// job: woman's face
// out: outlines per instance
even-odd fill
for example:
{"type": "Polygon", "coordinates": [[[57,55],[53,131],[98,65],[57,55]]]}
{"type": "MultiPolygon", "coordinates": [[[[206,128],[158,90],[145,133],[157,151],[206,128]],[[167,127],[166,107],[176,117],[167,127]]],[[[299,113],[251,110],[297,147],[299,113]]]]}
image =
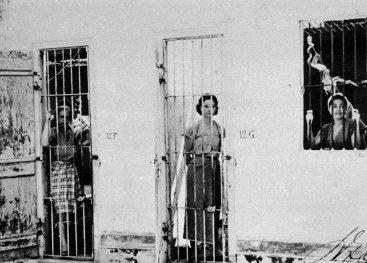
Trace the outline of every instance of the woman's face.
{"type": "Polygon", "coordinates": [[[58,116],[58,122],[60,126],[65,127],[69,123],[70,111],[66,110],[60,110],[58,116]]]}
{"type": "Polygon", "coordinates": [[[332,109],[331,109],[333,116],[334,119],[340,119],[344,118],[345,109],[344,108],[344,104],[342,100],[340,99],[335,99],[334,101],[333,99],[332,109]]]}
{"type": "Polygon", "coordinates": [[[201,109],[202,111],[202,115],[207,118],[211,118],[214,114],[216,111],[216,105],[214,101],[209,99],[204,101],[201,109]]]}

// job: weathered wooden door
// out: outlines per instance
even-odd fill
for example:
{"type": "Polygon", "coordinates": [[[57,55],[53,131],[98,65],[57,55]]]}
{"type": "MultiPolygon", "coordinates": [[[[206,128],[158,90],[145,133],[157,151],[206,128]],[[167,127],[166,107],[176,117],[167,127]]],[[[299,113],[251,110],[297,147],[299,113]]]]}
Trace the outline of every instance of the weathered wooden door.
{"type": "Polygon", "coordinates": [[[37,241],[36,232],[37,220],[36,209],[37,197],[35,171],[36,154],[35,153],[35,118],[34,95],[32,64],[32,55],[21,52],[0,52],[0,168],[0,261],[29,256],[35,256],[37,252],[37,241]]]}

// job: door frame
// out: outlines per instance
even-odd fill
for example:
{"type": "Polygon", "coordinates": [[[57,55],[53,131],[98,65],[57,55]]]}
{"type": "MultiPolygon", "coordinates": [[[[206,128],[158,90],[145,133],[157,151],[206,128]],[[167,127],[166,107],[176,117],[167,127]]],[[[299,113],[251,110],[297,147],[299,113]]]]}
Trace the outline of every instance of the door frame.
{"type": "Polygon", "coordinates": [[[168,245],[165,226],[168,227],[169,215],[167,207],[167,190],[166,171],[164,158],[165,154],[165,129],[161,129],[165,126],[164,88],[160,81],[161,77],[163,77],[164,71],[160,66],[164,64],[164,39],[211,35],[223,35],[223,90],[227,91],[223,96],[224,104],[228,105],[226,111],[226,142],[227,154],[231,156],[231,160],[227,161],[227,166],[228,210],[228,243],[229,261],[234,262],[236,252],[236,248],[235,199],[235,150],[232,138],[237,135],[234,132],[234,117],[233,110],[229,107],[231,98],[235,98],[232,82],[231,72],[233,72],[232,54],[233,40],[235,36],[233,32],[233,24],[230,22],[213,27],[207,27],[161,31],[155,32],[153,38],[152,52],[153,62],[156,72],[154,79],[154,87],[156,90],[155,107],[156,119],[155,136],[156,140],[155,145],[155,200],[156,205],[155,209],[156,213],[156,263],[168,262],[168,245]]]}
{"type": "MultiPolygon", "coordinates": [[[[41,50],[48,49],[58,49],[79,46],[84,46],[88,48],[88,73],[90,108],[90,120],[91,124],[96,123],[96,117],[97,107],[95,82],[96,76],[95,58],[96,46],[94,38],[81,38],[77,39],[58,40],[34,42],[32,44],[32,51],[34,56],[33,67],[39,73],[43,72],[43,60],[40,54],[41,50]]],[[[93,209],[93,258],[98,258],[100,230],[100,226],[98,218],[99,211],[97,206],[98,202],[97,195],[98,187],[98,177],[100,164],[99,155],[99,151],[100,147],[98,143],[97,131],[98,127],[92,127],[93,131],[91,135],[92,141],[92,162],[93,170],[92,181],[93,197],[92,195],[93,209]]],[[[37,183],[37,199],[41,199],[40,204],[38,204],[37,210],[41,210],[42,219],[40,217],[41,223],[45,222],[44,214],[43,195],[44,191],[43,180],[43,174],[42,167],[38,168],[36,171],[36,177],[41,183],[37,183]]],[[[42,115],[41,94],[40,90],[37,100],[39,101],[39,118],[36,122],[36,133],[39,133],[39,137],[40,139],[41,128],[45,120],[42,115]]],[[[40,164],[42,166],[42,148],[39,142],[39,149],[38,156],[41,161],[40,164]]],[[[41,89],[45,88],[43,79],[41,79],[44,76],[40,76],[40,85],[41,89]]],[[[43,245],[40,255],[43,256],[45,246],[43,245]]]]}

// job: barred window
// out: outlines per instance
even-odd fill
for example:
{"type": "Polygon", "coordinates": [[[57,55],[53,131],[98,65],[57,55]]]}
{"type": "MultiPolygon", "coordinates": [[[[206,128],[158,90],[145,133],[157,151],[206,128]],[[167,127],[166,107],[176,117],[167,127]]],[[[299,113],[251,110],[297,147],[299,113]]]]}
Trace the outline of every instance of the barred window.
{"type": "Polygon", "coordinates": [[[322,21],[302,22],[303,38],[303,53],[304,123],[304,149],[333,149],[337,150],[346,149],[366,149],[367,99],[367,36],[366,25],[367,19],[350,19],[352,20],[322,21]]]}

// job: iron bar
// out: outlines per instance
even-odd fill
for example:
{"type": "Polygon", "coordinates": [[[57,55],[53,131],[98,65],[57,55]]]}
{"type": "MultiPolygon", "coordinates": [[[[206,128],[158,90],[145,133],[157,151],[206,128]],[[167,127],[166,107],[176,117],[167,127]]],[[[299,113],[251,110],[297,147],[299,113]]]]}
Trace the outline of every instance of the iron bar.
{"type": "MultiPolygon", "coordinates": [[[[345,33],[343,29],[342,31],[342,76],[344,80],[345,78],[345,33]]],[[[344,22],[344,20],[342,24],[343,28],[345,27],[344,22]]]]}
{"type": "MultiPolygon", "coordinates": [[[[179,227],[179,216],[177,204],[175,208],[176,212],[176,222],[177,220],[176,225],[177,223],[176,228],[176,230],[177,234],[176,232],[177,237],[176,241],[177,247],[177,258],[180,259],[180,249],[179,251],[180,246],[180,242],[179,227]]],[[[177,179],[176,181],[176,188],[177,186],[177,179]]]]}
{"type": "MultiPolygon", "coordinates": [[[[332,87],[332,85],[328,84],[329,85],[315,84],[313,85],[304,85],[303,88],[319,88],[328,87],[332,87]]],[[[362,86],[366,88],[367,88],[367,83],[366,81],[362,81],[360,82],[359,82],[354,83],[358,86],[362,86]]],[[[339,87],[342,86],[340,87],[346,86],[347,88],[350,84],[351,83],[346,83],[346,81],[342,82],[338,82],[337,86],[339,87]]]]}
{"type": "MultiPolygon", "coordinates": [[[[58,213],[59,223],[59,253],[61,257],[62,253],[62,237],[63,229],[62,231],[63,225],[61,215],[61,213],[58,213]]],[[[57,201],[59,201],[58,199],[57,201]]]]}
{"type": "Polygon", "coordinates": [[[75,208],[74,219],[74,226],[75,236],[74,234],[75,242],[75,255],[78,256],[78,231],[77,224],[78,226],[77,221],[77,208],[78,208],[76,204],[75,208]]]}
{"type": "Polygon", "coordinates": [[[343,31],[343,28],[339,26],[338,22],[336,21],[331,21],[331,23],[341,31],[343,31]]]}
{"type": "Polygon", "coordinates": [[[85,201],[83,201],[82,204],[82,208],[83,214],[82,219],[83,217],[83,254],[85,258],[86,256],[86,230],[85,213],[85,201]]]}
{"type": "MultiPolygon", "coordinates": [[[[194,249],[195,261],[197,261],[198,257],[198,251],[197,247],[198,243],[197,234],[197,227],[198,223],[197,212],[196,207],[197,209],[197,190],[196,183],[194,183],[194,220],[195,224],[194,231],[194,239],[195,237],[194,244],[194,249]]],[[[192,91],[192,94],[194,94],[194,45],[195,41],[191,39],[193,48],[192,51],[192,73],[191,71],[192,79],[192,83],[191,87],[192,91]]],[[[196,182],[196,157],[194,153],[190,162],[193,162],[193,172],[194,182],[196,182]]],[[[191,115],[192,119],[191,123],[194,128],[194,110],[192,110],[191,115]]],[[[192,98],[192,105],[195,105],[195,99],[193,95],[192,98]]]]}
{"type": "MultiPolygon", "coordinates": [[[[182,40],[182,47],[183,45],[182,52],[182,87],[183,91],[182,104],[182,134],[185,134],[186,131],[186,124],[187,126],[185,115],[186,117],[185,110],[185,102],[186,100],[185,85],[185,43],[186,41],[182,40]]],[[[181,169],[182,176],[187,183],[186,164],[186,155],[183,153],[187,150],[185,150],[185,139],[186,139],[185,135],[182,137],[183,143],[183,152],[181,153],[183,157],[182,162],[180,169],[181,169]]],[[[186,236],[185,240],[186,250],[186,260],[189,260],[188,238],[186,236]]],[[[187,186],[185,182],[185,207],[187,207],[187,186]]],[[[188,235],[188,228],[187,224],[184,224],[186,228],[186,235],[188,235]]],[[[188,210],[184,209],[185,218],[187,218],[187,211],[188,210]]],[[[178,218],[178,213],[177,216],[178,218]]]]}
{"type": "MultiPolygon", "coordinates": [[[[210,39],[210,94],[214,93],[213,92],[213,39],[210,39]]],[[[212,225],[212,250],[213,260],[215,260],[215,211],[211,213],[212,225]]],[[[213,130],[213,106],[214,100],[213,102],[213,97],[210,97],[211,106],[210,104],[211,109],[210,114],[211,114],[210,123],[210,137],[211,139],[214,135],[213,130]]],[[[213,191],[213,199],[211,205],[209,206],[216,205],[216,174],[215,172],[212,179],[213,191]]],[[[214,140],[210,139],[210,147],[211,167],[212,171],[215,171],[214,163],[214,159],[212,151],[213,147],[213,141],[214,140]]]]}
{"type": "MultiPolygon", "coordinates": [[[[80,117],[81,118],[82,118],[83,112],[83,102],[81,94],[82,94],[81,85],[81,73],[80,64],[79,62],[77,66],[78,72],[78,97],[79,101],[78,110],[80,117]]],[[[83,125],[79,128],[81,128],[80,140],[80,144],[81,162],[83,163],[84,158],[83,135],[83,125]]],[[[84,219],[85,213],[84,213],[83,214],[83,248],[84,256],[86,255],[85,236],[85,223],[84,219]]],[[[71,83],[72,89],[71,93],[75,95],[73,87],[73,80],[71,76],[71,83]]],[[[78,60],[80,60],[80,48],[77,49],[78,60]]],[[[82,205],[83,213],[84,211],[85,204],[85,200],[82,201],[82,205]]],[[[89,92],[87,92],[87,96],[88,104],[89,106],[89,92]]],[[[72,76],[72,67],[70,67],[70,73],[72,76]]],[[[88,108],[88,114],[90,117],[90,111],[88,108]]],[[[78,249],[76,249],[76,255],[78,255],[78,249]]],[[[84,190],[84,185],[82,185],[83,189],[83,192],[85,195],[84,190]]],[[[86,138],[87,140],[91,141],[90,138],[86,138]]],[[[70,61],[71,59],[71,50],[70,52],[70,61]]],[[[75,118],[79,118],[78,116],[74,116],[75,118]]],[[[77,120],[77,121],[81,122],[83,120],[77,120]]],[[[91,154],[91,150],[89,150],[89,154],[91,154]]],[[[78,234],[76,230],[76,238],[78,234]]],[[[92,129],[89,126],[88,129],[92,129]]],[[[77,224],[77,221],[74,223],[77,224]]],[[[82,164],[83,168],[84,164],[82,164]]],[[[87,164],[90,165],[90,163],[87,164]]]]}
{"type": "MultiPolygon", "coordinates": [[[[342,74],[344,80],[345,78],[345,35],[344,28],[345,24],[343,20],[342,25],[343,28],[342,33],[342,74]]],[[[343,133],[343,149],[345,149],[345,123],[343,120],[343,127],[342,125],[343,133]]],[[[345,90],[345,86],[343,86],[343,97],[344,99],[345,90]]]]}
{"type": "MultiPolygon", "coordinates": [[[[77,257],[78,253],[78,249],[77,244],[78,244],[77,235],[77,216],[76,218],[77,212],[77,200],[73,200],[74,210],[74,228],[75,234],[74,232],[75,246],[75,254],[77,257]]],[[[70,69],[70,94],[74,95],[73,80],[73,74],[72,53],[72,49],[69,49],[70,69]]],[[[74,96],[71,96],[70,98],[71,110],[70,108],[71,118],[71,124],[73,128],[73,132],[75,135],[75,130],[74,123],[76,116],[73,114],[75,114],[74,101],[74,96]]],[[[75,159],[75,136],[74,138],[74,142],[72,147],[73,159],[73,168],[76,173],[75,177],[79,177],[79,174],[76,168],[75,159]]],[[[81,154],[83,153],[83,149],[82,146],[81,147],[81,154]]],[[[78,57],[80,56],[79,52],[77,52],[78,57]]],[[[83,158],[81,158],[81,162],[83,162],[83,158]]],[[[81,143],[83,146],[82,141],[82,137],[81,139],[81,143]]],[[[78,62],[78,68],[80,67],[78,62]]],[[[63,92],[65,95],[65,90],[63,92]]],[[[83,164],[80,166],[83,167],[83,164]]],[[[64,96],[64,100],[66,99],[64,96]]]]}
{"type": "MultiPolygon", "coordinates": [[[[173,151],[171,152],[166,152],[169,154],[173,154],[171,155],[182,153],[181,151],[173,151]]],[[[188,153],[186,154],[194,154],[194,152],[193,151],[189,151],[187,152],[183,152],[184,154],[188,153]]],[[[215,154],[219,154],[222,152],[218,151],[214,151],[211,153],[215,154]]]]}
{"type": "MultiPolygon", "coordinates": [[[[66,213],[66,218],[67,234],[67,253],[69,257],[70,255],[70,223],[69,212],[66,213]]],[[[69,207],[69,200],[67,200],[66,203],[67,203],[67,207],[69,207]]]]}
{"type": "MultiPolygon", "coordinates": [[[[79,95],[79,100],[81,107],[82,105],[82,100],[81,96],[82,92],[81,87],[81,77],[80,64],[78,64],[78,94],[73,94],[75,95],[79,95]]],[[[80,50],[78,47],[78,60],[80,60],[80,50]]],[[[82,110],[79,111],[81,111],[80,114],[82,114],[82,110]]],[[[89,93],[88,91],[87,96],[89,93]]],[[[88,99],[89,101],[89,98],[88,99]]]]}
{"type": "MultiPolygon", "coordinates": [[[[164,65],[167,65],[167,66],[163,68],[163,74],[164,74],[163,78],[165,81],[163,82],[164,104],[164,131],[165,153],[165,158],[169,160],[170,155],[166,153],[170,148],[169,142],[168,119],[169,121],[168,114],[168,99],[166,98],[167,94],[167,86],[169,82],[168,68],[168,48],[167,41],[162,40],[163,57],[164,65]]],[[[166,197],[167,205],[171,205],[171,187],[170,164],[167,164],[167,160],[165,163],[166,169],[165,178],[166,176],[166,197]]],[[[170,228],[172,224],[172,216],[171,209],[168,209],[168,224],[170,228]]],[[[169,246],[168,253],[168,257],[171,258],[172,256],[172,250],[169,246]]],[[[168,235],[169,241],[172,237],[168,235]]]]}
{"type": "MultiPolygon", "coordinates": [[[[227,173],[225,169],[226,167],[226,162],[222,160],[220,168],[220,186],[221,192],[220,207],[219,216],[223,220],[221,221],[222,231],[221,230],[222,238],[222,246],[221,250],[223,253],[223,262],[225,261],[225,257],[226,249],[225,242],[227,238],[225,231],[224,226],[227,210],[228,195],[227,192],[228,191],[227,184],[227,173]]],[[[222,156],[226,156],[225,147],[225,142],[224,138],[225,136],[225,132],[224,128],[226,125],[225,111],[226,107],[224,96],[220,95],[222,99],[221,102],[223,106],[222,109],[221,119],[222,121],[220,138],[221,140],[221,146],[220,151],[222,156]]],[[[220,49],[220,70],[221,74],[220,81],[221,85],[220,86],[220,91],[222,94],[222,89],[224,89],[223,84],[223,78],[224,64],[223,59],[224,61],[223,55],[224,57],[223,50],[224,45],[223,42],[223,38],[221,38],[220,49]]]]}
{"type": "Polygon", "coordinates": [[[314,29],[311,25],[311,23],[308,23],[308,26],[307,31],[310,31],[311,33],[315,34],[318,33],[314,30],[312,29],[314,29]]]}
{"type": "MultiPolygon", "coordinates": [[[[87,79],[86,81],[88,90],[87,95],[87,99],[88,105],[87,109],[88,109],[88,122],[89,128],[88,126],[89,132],[88,138],[87,138],[89,141],[88,148],[90,157],[92,156],[92,147],[93,143],[92,136],[92,130],[91,111],[92,113],[91,106],[91,101],[89,89],[90,84],[89,86],[90,67],[87,67],[86,77],[87,79]]],[[[89,51],[88,47],[85,47],[86,57],[87,62],[88,60],[88,65],[89,63],[89,51]]],[[[80,102],[80,113],[82,116],[83,109],[83,105],[81,100],[80,102]]],[[[89,163],[87,164],[91,166],[91,158],[89,158],[89,163]]],[[[93,184],[93,176],[91,175],[92,176],[91,185],[91,187],[93,184]]],[[[91,188],[91,193],[93,196],[93,187],[92,187],[91,188]]],[[[95,243],[92,243],[92,254],[93,252],[93,244],[95,243]]],[[[79,78],[81,82],[81,75],[79,75],[79,78]]],[[[78,55],[79,53],[79,48],[78,50],[78,55]]],[[[92,227],[92,231],[93,233],[93,229],[92,227]]],[[[80,66],[79,69],[80,71],[80,66]]]]}
{"type": "Polygon", "coordinates": [[[354,25],[350,23],[351,22],[347,20],[343,20],[342,23],[343,32],[344,32],[344,28],[346,28],[349,32],[351,29],[350,30],[349,25],[351,25],[353,29],[355,26],[354,25]]]}
{"type": "MultiPolygon", "coordinates": [[[[166,206],[170,209],[177,209],[177,208],[181,209],[192,210],[207,211],[208,208],[198,208],[192,207],[180,206],[173,205],[169,206],[166,206]]],[[[216,210],[212,210],[215,211],[219,212],[222,210],[218,209],[214,209],[216,210]]]]}
{"type": "MultiPolygon", "coordinates": [[[[59,140],[59,130],[58,113],[58,97],[56,97],[55,100],[55,110],[54,117],[56,124],[56,136],[58,142],[59,140]]],[[[54,67],[54,75],[55,73],[54,79],[55,82],[54,91],[56,95],[58,91],[58,84],[56,72],[57,72],[56,65],[54,67]]],[[[59,147],[58,145],[56,149],[57,155],[57,160],[59,160],[59,147]]],[[[54,49],[54,59],[56,62],[56,52],[54,49]]]]}
{"type": "Polygon", "coordinates": [[[185,37],[171,38],[166,38],[162,40],[169,42],[172,42],[180,40],[200,40],[208,38],[219,38],[225,36],[222,34],[216,34],[212,35],[208,35],[194,36],[185,37]]]}
{"type": "MultiPolygon", "coordinates": [[[[333,27],[331,27],[331,60],[331,67],[330,74],[333,75],[334,75],[334,42],[333,27]]],[[[333,150],[334,146],[334,129],[331,129],[331,147],[333,150]]],[[[332,107],[332,118],[334,115],[334,107],[332,107]]],[[[333,88],[331,96],[333,97],[335,92],[333,88]]]]}
{"type": "MultiPolygon", "coordinates": [[[[183,96],[184,95],[167,95],[166,98],[168,99],[179,98],[188,97],[189,95],[183,96]]],[[[202,94],[193,94],[192,96],[191,94],[190,96],[198,98],[202,96],[202,94]]],[[[223,95],[224,94],[218,93],[212,93],[212,95],[219,96],[223,95]]],[[[185,84],[187,84],[186,82],[185,84]]],[[[319,84],[318,86],[320,86],[319,84]]]]}
{"type": "MultiPolygon", "coordinates": [[[[58,94],[48,94],[47,97],[61,97],[59,96],[66,97],[73,97],[77,95],[83,96],[82,95],[86,96],[89,94],[87,93],[80,93],[70,94],[60,93],[58,94]]],[[[45,97],[46,97],[46,95],[42,96],[45,97]]]]}
{"type": "Polygon", "coordinates": [[[52,199],[50,200],[51,210],[50,208],[51,212],[51,250],[52,254],[55,254],[54,243],[54,214],[53,205],[53,201],[52,199]]]}
{"type": "MultiPolygon", "coordinates": [[[[357,81],[357,40],[356,33],[356,29],[354,26],[353,31],[353,42],[354,46],[353,59],[353,68],[354,72],[353,77],[354,77],[353,81],[357,81]]],[[[357,99],[356,89],[354,89],[354,99],[353,104],[356,105],[357,99]]]]}
{"type": "MultiPolygon", "coordinates": [[[[202,196],[205,197],[206,193],[206,188],[205,190],[206,185],[205,174],[204,149],[204,145],[203,136],[201,137],[202,143],[201,155],[202,167],[202,178],[203,186],[201,190],[202,190],[202,196]]],[[[203,52],[204,46],[204,41],[205,40],[201,39],[200,53],[201,55],[201,92],[203,96],[204,90],[204,50],[203,52]]],[[[206,261],[206,222],[205,211],[203,208],[202,212],[203,232],[203,247],[204,253],[203,251],[204,257],[204,261],[206,261]]],[[[201,104],[203,110],[203,108],[204,100],[202,95],[201,97],[201,104]]],[[[204,120],[205,119],[201,118],[201,124],[203,128],[204,126],[204,120]]],[[[203,204],[202,199],[200,203],[201,205],[203,204]]],[[[204,114],[202,110],[202,115],[204,114]]]]}
{"type": "MultiPolygon", "coordinates": [[[[55,254],[54,243],[54,220],[53,201],[52,198],[50,203],[51,205],[51,248],[52,254],[55,254]]],[[[50,82],[49,78],[50,66],[46,64],[44,60],[44,64],[46,68],[46,95],[50,93],[49,86],[50,88],[50,82]]],[[[51,177],[51,168],[52,156],[51,151],[52,150],[48,149],[48,163],[49,161],[48,170],[48,175],[50,179],[51,177]]],[[[46,99],[46,103],[43,104],[48,106],[43,110],[46,112],[50,109],[50,104],[49,99],[46,99]]],[[[48,61],[49,59],[49,52],[45,51],[46,60],[48,61]]],[[[50,189],[48,194],[51,195],[51,183],[49,180],[49,184],[48,186],[50,189]]],[[[50,131],[51,127],[50,123],[48,123],[47,127],[50,131]]],[[[49,120],[45,119],[46,123],[49,120]]]]}
{"type": "MultiPolygon", "coordinates": [[[[323,92],[322,88],[320,88],[320,93],[319,98],[320,98],[319,102],[320,104],[319,108],[320,116],[320,121],[319,126],[322,127],[323,121],[322,101],[322,96],[323,92]]],[[[322,48],[322,33],[320,33],[319,36],[320,41],[319,42],[319,47],[320,57],[322,58],[323,49],[322,48]]],[[[322,83],[322,80],[323,74],[324,73],[320,72],[320,83],[322,83]]],[[[311,139],[309,139],[310,146],[310,150],[312,148],[311,145],[311,139]]],[[[312,129],[312,127],[310,124],[310,129],[312,129]]],[[[310,137],[312,133],[310,131],[310,137]]]]}

